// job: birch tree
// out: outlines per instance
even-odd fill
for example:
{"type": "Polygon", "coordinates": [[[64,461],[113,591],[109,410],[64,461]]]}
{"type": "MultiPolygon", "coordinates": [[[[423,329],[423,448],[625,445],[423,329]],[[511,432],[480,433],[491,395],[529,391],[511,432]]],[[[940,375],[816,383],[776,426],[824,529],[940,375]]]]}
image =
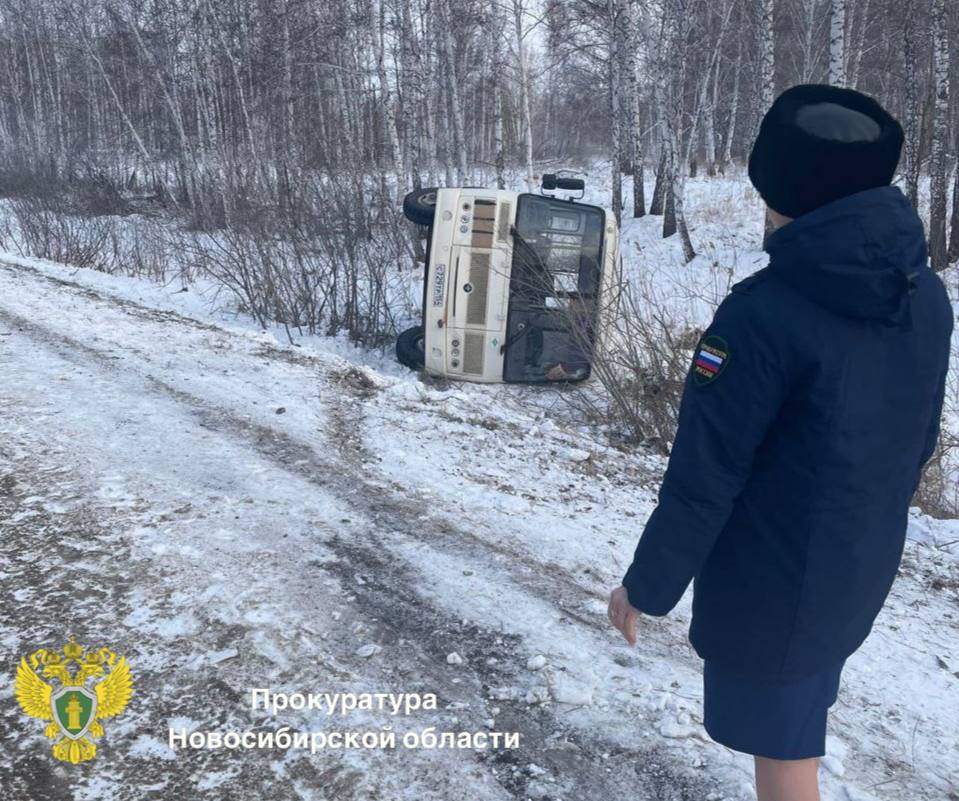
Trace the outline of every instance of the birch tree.
{"type": "Polygon", "coordinates": [[[935,270],[944,270],[948,263],[946,240],[947,166],[946,149],[949,138],[949,57],[946,9],[946,0],[933,0],[932,17],[934,52],[935,103],[934,108],[932,149],[930,171],[929,247],[931,264],[935,270]]]}
{"type": "Polygon", "coordinates": [[[675,220],[666,214],[667,196],[669,192],[671,151],[670,134],[666,119],[669,100],[664,85],[669,75],[668,56],[669,17],[664,6],[659,28],[659,33],[651,59],[654,65],[652,80],[653,107],[656,118],[655,130],[659,141],[659,156],[653,195],[650,206],[650,215],[664,215],[663,235],[668,236],[675,231],[675,220]]]}
{"type": "Polygon", "coordinates": [[[846,0],[831,0],[830,35],[829,52],[830,56],[828,76],[829,83],[834,86],[845,86],[846,79],[845,60],[846,56],[845,39],[846,0]]]}
{"type": "Polygon", "coordinates": [[[504,101],[503,80],[503,38],[506,22],[505,17],[499,6],[494,3],[490,5],[488,22],[490,30],[489,46],[491,53],[491,67],[490,84],[492,103],[492,128],[494,165],[497,189],[506,189],[506,150],[504,134],[503,105],[504,101]]]}
{"type": "Polygon", "coordinates": [[[947,261],[951,264],[956,263],[959,259],[959,165],[957,165],[954,175],[952,194],[952,209],[950,225],[949,244],[947,252],[947,261]]]}
{"type": "Polygon", "coordinates": [[[611,126],[611,204],[617,225],[621,225],[623,202],[622,179],[623,147],[622,103],[622,67],[624,60],[623,54],[626,47],[623,10],[622,3],[617,0],[607,0],[607,12],[609,21],[608,66],[608,90],[611,126]]]}
{"type": "MultiPolygon", "coordinates": [[[[775,72],[776,62],[775,57],[774,0],[754,0],[757,4],[760,59],[759,84],[757,118],[754,128],[754,135],[758,133],[759,123],[774,101],[775,89],[775,72]]],[[[764,217],[764,237],[769,235],[773,229],[773,221],[767,212],[764,217]]]]}
{"type": "Polygon", "coordinates": [[[757,5],[759,23],[758,28],[758,43],[760,56],[759,85],[758,99],[760,104],[757,110],[759,119],[773,103],[775,92],[775,41],[774,22],[775,0],[753,0],[757,5]]]}
{"type": "Polygon", "coordinates": [[[630,146],[629,160],[632,166],[633,180],[633,217],[641,217],[645,215],[644,166],[644,155],[641,104],[641,81],[638,73],[640,61],[639,54],[643,37],[642,9],[639,0],[624,0],[627,4],[625,12],[628,22],[628,34],[626,38],[627,54],[625,60],[629,114],[628,124],[630,128],[629,142],[630,146]]]}
{"type": "Polygon", "coordinates": [[[821,0],[797,0],[796,16],[800,30],[799,39],[801,48],[799,64],[799,75],[802,83],[813,82],[816,76],[818,44],[817,39],[818,27],[819,7],[821,0]]]}
{"type": "MultiPolygon", "coordinates": [[[[914,207],[918,209],[919,203],[918,191],[920,168],[920,104],[919,87],[915,81],[908,80],[904,82],[904,112],[903,116],[904,144],[903,148],[905,180],[905,193],[914,207]]],[[[912,14],[908,13],[905,20],[902,41],[902,61],[906,69],[915,62],[917,55],[917,38],[916,23],[912,14]]],[[[907,4],[908,11],[913,11],[914,2],[910,0],[907,4]]]]}
{"type": "Polygon", "coordinates": [[[405,191],[405,181],[402,177],[403,167],[403,159],[397,125],[397,113],[395,97],[388,74],[386,62],[387,55],[386,34],[386,7],[384,2],[380,1],[378,13],[373,0],[368,0],[367,12],[369,21],[368,32],[371,49],[375,59],[377,80],[386,138],[389,144],[389,161],[393,172],[394,186],[399,198],[405,191]]]}
{"type": "Polygon", "coordinates": [[[617,210],[630,189],[622,173],[633,172],[633,215],[645,211],[644,162],[657,169],[648,213],[665,214],[664,232],[679,231],[688,167],[695,157],[708,179],[714,159],[720,172],[749,149],[777,85],[826,80],[863,87],[901,120],[906,133],[902,169],[903,189],[914,203],[928,174],[933,203],[921,207],[939,265],[959,248],[946,201],[955,191],[957,107],[947,82],[958,75],[956,2],[935,0],[547,0],[325,0],[164,0],[0,0],[0,185],[79,192],[90,176],[132,202],[157,203],[203,227],[232,223],[242,215],[282,217],[311,180],[343,180],[355,208],[368,208],[371,193],[391,205],[409,185],[482,182],[470,175],[481,170],[500,187],[514,168],[534,190],[535,159],[549,159],[574,168],[611,153],[616,160],[617,210]],[[734,22],[718,35],[731,8],[734,22]]]}
{"type": "Polygon", "coordinates": [[[524,26],[524,16],[526,12],[524,0],[512,0],[513,20],[513,29],[519,89],[519,102],[521,121],[523,152],[525,165],[527,190],[532,191],[534,187],[533,144],[530,79],[530,73],[524,26]]]}
{"type": "Polygon", "coordinates": [[[724,174],[732,161],[732,150],[736,132],[736,123],[739,110],[740,86],[740,77],[743,66],[742,41],[740,37],[737,41],[737,52],[734,67],[732,92],[728,114],[728,119],[722,154],[719,163],[719,171],[724,174]]]}
{"type": "MultiPolygon", "coordinates": [[[[684,95],[687,81],[687,46],[690,29],[687,0],[670,0],[667,8],[672,14],[672,22],[670,26],[668,69],[670,77],[667,84],[671,93],[670,102],[671,109],[665,116],[667,136],[666,141],[667,152],[666,163],[666,192],[667,208],[664,218],[663,237],[678,232],[686,263],[695,257],[685,213],[685,165],[689,163],[689,152],[682,154],[682,127],[681,104],[676,101],[684,95]]],[[[695,126],[688,134],[690,148],[695,137],[695,126]]]]}
{"type": "Polygon", "coordinates": [[[458,180],[462,183],[467,182],[467,147],[465,139],[465,129],[453,39],[450,0],[437,0],[436,4],[439,39],[444,66],[443,73],[445,78],[444,89],[446,94],[449,118],[447,124],[452,134],[450,144],[451,154],[458,168],[458,180]]]}

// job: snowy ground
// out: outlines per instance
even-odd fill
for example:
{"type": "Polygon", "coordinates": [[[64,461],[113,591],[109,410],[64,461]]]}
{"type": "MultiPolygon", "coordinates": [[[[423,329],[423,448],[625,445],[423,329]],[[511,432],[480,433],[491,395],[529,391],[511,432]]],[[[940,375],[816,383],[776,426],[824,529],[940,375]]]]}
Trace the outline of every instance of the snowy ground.
{"type": "MultiPolygon", "coordinates": [[[[751,799],[749,759],[709,742],[702,729],[699,663],[686,641],[688,597],[668,620],[643,620],[637,649],[624,646],[604,619],[606,592],[619,581],[653,502],[663,459],[610,447],[588,429],[573,426],[562,394],[546,391],[426,384],[380,357],[325,340],[304,341],[299,348],[210,309],[198,294],[52,265],[8,258],[0,263],[0,646],[1,801],[35,799],[551,799],[588,800],[751,799]],[[110,646],[131,659],[138,691],[125,716],[108,723],[98,759],[79,768],[52,762],[40,722],[22,716],[11,697],[14,664],[39,646],[57,647],[71,631],[84,643],[110,646]],[[520,732],[517,750],[171,751],[166,742],[169,727],[212,730],[377,730],[392,723],[396,729],[520,732]],[[440,708],[398,718],[372,711],[333,719],[314,709],[270,714],[249,709],[253,686],[288,692],[434,692],[440,708]]],[[[959,521],[934,521],[915,512],[901,575],[868,643],[846,665],[823,772],[826,801],[959,798],[959,521]]],[[[675,298],[696,317],[692,295],[709,300],[730,278],[761,266],[748,231],[716,225],[702,239],[699,287],[675,298]]],[[[675,246],[657,241],[651,220],[631,224],[624,237],[637,273],[658,268],[667,295],[676,273],[675,246]]],[[[720,205],[754,202],[735,181],[710,200],[720,205]]]]}

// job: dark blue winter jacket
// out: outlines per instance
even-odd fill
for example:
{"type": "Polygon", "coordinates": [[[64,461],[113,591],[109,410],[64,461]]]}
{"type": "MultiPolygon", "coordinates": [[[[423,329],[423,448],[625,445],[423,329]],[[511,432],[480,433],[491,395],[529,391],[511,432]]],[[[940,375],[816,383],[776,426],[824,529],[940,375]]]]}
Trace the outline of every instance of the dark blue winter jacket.
{"type": "Polygon", "coordinates": [[[923,226],[909,202],[896,187],[883,187],[848,196],[796,219],[768,237],[769,265],[733,287],[697,346],[681,402],[678,429],[658,499],[623,581],[632,605],[651,616],[669,613],[694,578],[691,641],[699,656],[755,676],[786,682],[831,666],[855,651],[867,636],[895,577],[902,553],[910,501],[937,439],[954,315],[942,282],[929,268],[923,226]]]}

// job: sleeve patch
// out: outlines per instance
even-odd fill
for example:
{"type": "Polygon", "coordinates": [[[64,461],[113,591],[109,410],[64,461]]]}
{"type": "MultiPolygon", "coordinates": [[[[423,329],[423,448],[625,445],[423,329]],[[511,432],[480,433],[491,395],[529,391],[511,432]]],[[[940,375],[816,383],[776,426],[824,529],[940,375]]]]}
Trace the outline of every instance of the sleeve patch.
{"type": "Polygon", "coordinates": [[[697,345],[693,362],[692,373],[695,382],[699,385],[710,383],[720,375],[727,365],[730,355],[728,345],[722,337],[709,335],[702,338],[697,345]]]}

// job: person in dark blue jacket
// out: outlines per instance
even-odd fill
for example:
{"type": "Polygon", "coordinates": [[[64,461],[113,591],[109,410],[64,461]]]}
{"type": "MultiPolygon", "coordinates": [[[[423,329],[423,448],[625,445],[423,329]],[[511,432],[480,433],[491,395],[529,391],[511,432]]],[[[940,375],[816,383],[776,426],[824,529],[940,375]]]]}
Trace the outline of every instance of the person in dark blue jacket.
{"type": "Polygon", "coordinates": [[[766,240],[770,264],[734,286],[696,346],[681,401],[677,432],[655,510],[647,523],[621,587],[611,594],[609,617],[632,645],[638,614],[667,615],[693,581],[693,614],[689,637],[704,663],[704,724],[715,741],[755,756],[759,801],[818,800],[817,761],[824,753],[827,710],[836,698],[843,663],[865,640],[895,577],[903,550],[909,505],[938,438],[954,313],[942,282],[929,267],[923,225],[907,198],[891,184],[903,141],[902,127],[875,100],[849,89],[805,84],[783,92],[765,116],[749,160],[749,175],[779,226],[766,240]]]}

